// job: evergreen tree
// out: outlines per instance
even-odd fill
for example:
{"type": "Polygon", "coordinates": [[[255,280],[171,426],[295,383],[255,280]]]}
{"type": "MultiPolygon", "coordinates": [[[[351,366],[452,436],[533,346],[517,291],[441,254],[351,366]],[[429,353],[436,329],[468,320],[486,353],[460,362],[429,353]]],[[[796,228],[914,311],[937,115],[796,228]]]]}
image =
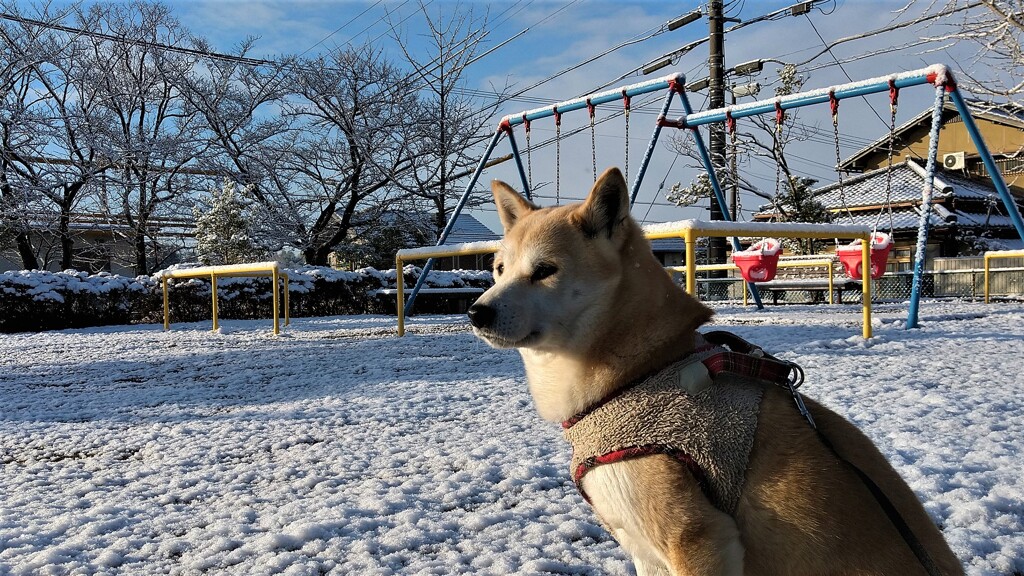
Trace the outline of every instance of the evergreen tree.
{"type": "MultiPolygon", "coordinates": [[[[830,223],[833,219],[832,214],[821,202],[814,198],[811,189],[816,180],[800,177],[790,177],[783,182],[778,194],[773,201],[777,212],[781,217],[779,221],[813,223],[830,223]]],[[[821,240],[811,239],[787,239],[783,241],[786,248],[798,254],[816,254],[826,242],[821,240]]]]}
{"type": "Polygon", "coordinates": [[[221,190],[212,190],[203,207],[197,204],[193,208],[197,242],[196,251],[200,262],[206,265],[225,265],[257,261],[266,257],[266,253],[254,239],[251,213],[243,197],[238,193],[235,182],[226,179],[221,190]]]}

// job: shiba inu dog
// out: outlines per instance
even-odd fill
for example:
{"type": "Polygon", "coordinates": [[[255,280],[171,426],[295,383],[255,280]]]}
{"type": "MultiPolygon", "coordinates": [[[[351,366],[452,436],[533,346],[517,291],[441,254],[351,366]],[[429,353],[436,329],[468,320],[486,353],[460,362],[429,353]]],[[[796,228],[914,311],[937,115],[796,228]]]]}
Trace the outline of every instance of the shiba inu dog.
{"type": "Polygon", "coordinates": [[[630,217],[627,185],[619,169],[609,169],[597,180],[584,203],[539,209],[500,180],[491,187],[506,236],[494,262],[495,283],[468,311],[474,332],[494,348],[518,348],[524,363],[530,391],[541,418],[562,423],[574,449],[577,484],[602,523],[632,557],[638,574],[707,575],[872,575],[963,574],[962,567],[914,494],[865,435],[842,417],[810,400],[805,402],[821,435],[802,417],[787,390],[742,378],[711,378],[703,363],[687,361],[708,347],[696,329],[710,319],[713,312],[676,286],[654,257],[639,225],[630,217]],[[883,507],[848,462],[863,471],[887,497],[933,566],[928,570],[883,507]],[[678,447],[662,438],[656,450],[639,450],[635,439],[660,435],[667,425],[698,439],[678,447]],[[681,425],[662,422],[664,413],[680,415],[681,425]],[[686,403],[662,409],[678,397],[686,403]],[[626,440],[608,440],[608,435],[623,434],[626,440]],[[614,459],[602,452],[614,447],[614,459]]]}

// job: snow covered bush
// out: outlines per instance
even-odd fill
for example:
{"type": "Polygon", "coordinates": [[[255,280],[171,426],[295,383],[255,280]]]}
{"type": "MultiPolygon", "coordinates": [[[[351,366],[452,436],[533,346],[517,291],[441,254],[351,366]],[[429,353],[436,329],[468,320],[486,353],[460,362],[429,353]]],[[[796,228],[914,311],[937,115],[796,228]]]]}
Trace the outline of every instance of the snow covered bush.
{"type": "MultiPolygon", "coordinates": [[[[0,332],[36,331],[117,324],[161,323],[163,314],[160,274],[131,278],[103,273],[94,275],[70,270],[65,272],[17,271],[0,273],[0,332]]],[[[286,270],[290,280],[290,314],[295,317],[374,313],[395,313],[395,296],[379,294],[382,289],[395,287],[396,271],[366,268],[351,272],[324,267],[305,266],[286,270]]],[[[269,278],[242,278],[218,279],[219,316],[223,318],[266,318],[271,316],[271,295],[269,278]]],[[[204,321],[211,317],[210,282],[202,279],[169,280],[169,302],[172,322],[204,321]]],[[[438,288],[489,287],[493,281],[489,272],[461,271],[431,272],[426,286],[438,288]]],[[[432,298],[417,303],[418,312],[447,311],[445,298],[432,298]]],[[[406,286],[413,286],[422,270],[408,265],[403,272],[406,286]]]]}
{"type": "Polygon", "coordinates": [[[195,219],[196,251],[200,261],[206,265],[223,265],[255,262],[265,259],[268,254],[255,241],[252,226],[253,218],[243,196],[248,189],[239,194],[233,181],[225,180],[221,190],[213,190],[208,198],[203,199],[203,206],[197,204],[193,208],[193,215],[195,219]]]}
{"type": "Polygon", "coordinates": [[[141,276],[134,279],[105,273],[90,275],[84,272],[70,270],[56,273],[41,271],[15,271],[0,273],[0,332],[7,332],[69,328],[114,324],[125,324],[145,321],[153,316],[141,317],[139,311],[152,309],[152,303],[158,287],[151,277],[141,276]]]}

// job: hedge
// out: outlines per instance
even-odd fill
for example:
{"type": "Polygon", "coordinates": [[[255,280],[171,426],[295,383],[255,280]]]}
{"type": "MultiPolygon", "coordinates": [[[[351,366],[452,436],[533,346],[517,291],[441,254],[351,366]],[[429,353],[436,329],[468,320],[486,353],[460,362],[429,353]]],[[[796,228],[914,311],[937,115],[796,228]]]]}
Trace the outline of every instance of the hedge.
{"type": "MultiPolygon", "coordinates": [[[[119,324],[162,323],[161,273],[133,278],[105,273],[90,275],[81,271],[68,270],[63,272],[29,271],[0,272],[0,332],[36,331],[119,324]]],[[[306,267],[285,270],[290,278],[290,313],[292,317],[323,316],[374,313],[394,313],[394,297],[378,295],[380,289],[395,287],[396,271],[367,268],[351,272],[319,267],[306,267]]],[[[270,278],[218,278],[219,317],[239,319],[267,318],[271,316],[270,278]]],[[[169,280],[169,297],[172,323],[206,320],[211,316],[211,287],[209,281],[201,279],[169,280]]],[[[489,287],[492,281],[490,272],[458,271],[432,271],[427,279],[427,286],[436,288],[489,287]]],[[[447,311],[451,306],[443,299],[420,299],[416,312],[447,311]]],[[[403,270],[406,287],[417,281],[422,269],[409,265],[403,270]]]]}

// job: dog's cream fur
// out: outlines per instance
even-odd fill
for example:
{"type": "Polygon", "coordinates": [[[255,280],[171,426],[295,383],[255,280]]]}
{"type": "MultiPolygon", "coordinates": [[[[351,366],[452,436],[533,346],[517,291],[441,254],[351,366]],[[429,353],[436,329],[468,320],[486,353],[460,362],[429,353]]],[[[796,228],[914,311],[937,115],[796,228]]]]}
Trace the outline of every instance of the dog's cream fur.
{"type": "MultiPolygon", "coordinates": [[[[539,209],[502,182],[491,184],[506,237],[495,259],[495,283],[470,310],[476,334],[495,347],[519,349],[525,365],[530,390],[542,418],[561,422],[594,404],[623,385],[668,365],[693,351],[696,328],[710,319],[711,311],[676,287],[653,256],[639,226],[630,218],[626,183],[617,168],[603,173],[583,204],[539,209]]],[[[745,484],[736,513],[732,517],[713,507],[685,467],[667,456],[650,456],[597,467],[584,477],[584,487],[598,516],[634,559],[638,574],[706,575],[917,575],[926,573],[860,480],[829,451],[793,407],[791,398],[779,388],[766,388],[745,484]]],[[[811,400],[806,400],[815,420],[839,453],[865,471],[886,492],[944,574],[963,574],[962,568],[917,499],[868,438],[846,420],[811,400]]]]}

